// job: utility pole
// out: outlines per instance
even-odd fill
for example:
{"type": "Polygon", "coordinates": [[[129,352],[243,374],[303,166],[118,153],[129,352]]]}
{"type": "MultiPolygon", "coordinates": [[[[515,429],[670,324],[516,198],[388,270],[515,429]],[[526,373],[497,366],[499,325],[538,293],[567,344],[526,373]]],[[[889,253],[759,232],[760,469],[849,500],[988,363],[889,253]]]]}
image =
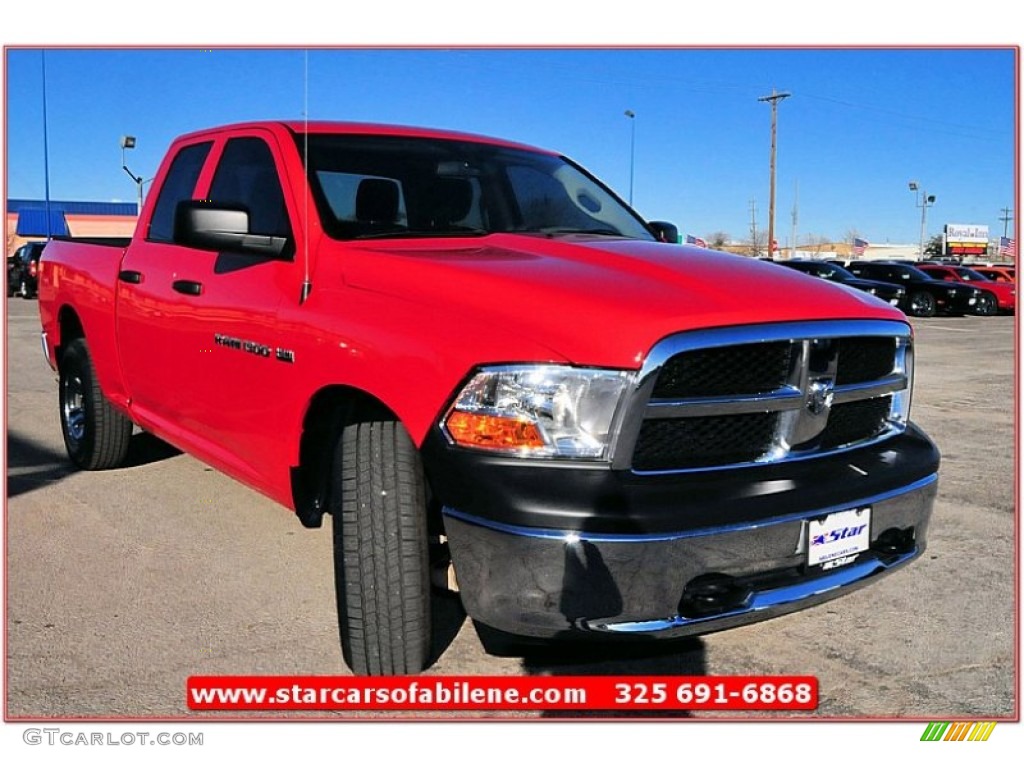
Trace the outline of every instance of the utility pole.
{"type": "Polygon", "coordinates": [[[749,201],[750,213],[751,218],[750,223],[751,249],[751,254],[754,258],[758,256],[756,214],[756,200],[752,199],[749,201]]]}
{"type": "Polygon", "coordinates": [[[791,214],[792,227],[791,232],[791,238],[790,259],[796,258],[796,241],[798,221],[798,182],[794,182],[794,202],[791,214]]]}
{"type": "Polygon", "coordinates": [[[774,258],[774,244],[775,240],[774,231],[775,209],[776,165],[777,106],[779,101],[792,96],[787,92],[778,93],[774,89],[770,96],[760,97],[758,101],[771,103],[771,139],[770,162],[770,187],[768,233],[768,242],[769,256],[774,258]]]}
{"type": "Polygon", "coordinates": [[[1008,235],[1008,223],[1014,220],[1011,214],[1012,209],[1007,207],[1000,210],[1003,215],[998,219],[1003,222],[1004,228],[1003,232],[1003,236],[1005,239],[1008,235]]]}

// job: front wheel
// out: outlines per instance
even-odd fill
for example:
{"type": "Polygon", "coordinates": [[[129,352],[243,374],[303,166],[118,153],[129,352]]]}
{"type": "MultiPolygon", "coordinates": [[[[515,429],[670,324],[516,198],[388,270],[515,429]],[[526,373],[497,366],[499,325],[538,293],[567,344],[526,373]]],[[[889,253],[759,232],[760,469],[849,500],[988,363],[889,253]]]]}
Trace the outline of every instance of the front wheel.
{"type": "Polygon", "coordinates": [[[425,485],[420,457],[406,430],[395,421],[358,423],[344,428],[332,462],[332,490],[329,506],[333,519],[333,545],[339,628],[344,659],[355,674],[390,675],[416,674],[424,669],[429,660],[431,632],[429,564],[425,485]]]}
{"type": "Polygon", "coordinates": [[[910,314],[917,317],[933,317],[936,312],[936,301],[933,295],[926,291],[919,291],[912,294],[909,299],[910,305],[910,314]]]}
{"type": "Polygon", "coordinates": [[[65,445],[69,458],[82,469],[93,470],[112,468],[121,465],[126,458],[133,429],[132,421],[114,408],[104,396],[96,379],[88,349],[84,339],[75,339],[69,343],[62,356],[59,368],[59,401],[61,425],[65,445]]]}
{"type": "Polygon", "coordinates": [[[978,298],[974,313],[981,316],[992,316],[998,313],[998,302],[996,296],[991,293],[985,292],[978,298]]]}

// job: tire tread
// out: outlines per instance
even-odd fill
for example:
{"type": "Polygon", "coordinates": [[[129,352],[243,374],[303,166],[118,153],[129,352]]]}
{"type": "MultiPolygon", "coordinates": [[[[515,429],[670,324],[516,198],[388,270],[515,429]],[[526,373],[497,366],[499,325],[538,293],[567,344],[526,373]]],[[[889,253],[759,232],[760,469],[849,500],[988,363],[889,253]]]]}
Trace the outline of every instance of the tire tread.
{"type": "Polygon", "coordinates": [[[429,649],[429,578],[426,553],[426,526],[422,468],[415,448],[405,430],[397,422],[358,423],[344,428],[334,459],[334,477],[338,479],[331,500],[334,523],[335,568],[340,630],[345,661],[358,674],[384,675],[418,673],[425,666],[429,649]]]}

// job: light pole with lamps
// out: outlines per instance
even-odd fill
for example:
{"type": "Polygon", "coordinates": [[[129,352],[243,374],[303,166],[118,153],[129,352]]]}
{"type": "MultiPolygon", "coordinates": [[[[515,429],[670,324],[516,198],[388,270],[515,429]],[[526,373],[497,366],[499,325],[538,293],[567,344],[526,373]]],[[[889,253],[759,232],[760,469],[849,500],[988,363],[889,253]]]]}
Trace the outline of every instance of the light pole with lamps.
{"type": "Polygon", "coordinates": [[[630,155],[630,166],[629,203],[631,207],[633,203],[634,177],[635,161],[635,112],[628,109],[623,113],[630,120],[631,128],[630,155]]]}
{"type": "Polygon", "coordinates": [[[137,186],[137,215],[141,216],[141,212],[143,204],[143,189],[144,181],[142,176],[136,176],[126,165],[125,151],[129,149],[134,149],[136,145],[136,137],[126,135],[121,137],[120,144],[122,151],[122,168],[129,176],[137,186]]]}
{"type": "Polygon", "coordinates": [[[935,195],[928,195],[924,189],[919,187],[917,181],[910,181],[908,185],[910,190],[915,192],[915,205],[922,209],[919,240],[919,260],[924,260],[924,244],[926,225],[926,216],[928,207],[934,204],[936,199],[935,195]]]}

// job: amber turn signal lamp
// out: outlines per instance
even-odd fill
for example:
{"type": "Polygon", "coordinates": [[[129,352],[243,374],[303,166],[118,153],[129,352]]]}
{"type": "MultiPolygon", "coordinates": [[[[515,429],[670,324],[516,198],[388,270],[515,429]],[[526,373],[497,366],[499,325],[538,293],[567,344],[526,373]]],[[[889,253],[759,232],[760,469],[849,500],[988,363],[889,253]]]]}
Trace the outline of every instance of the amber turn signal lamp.
{"type": "Polygon", "coordinates": [[[453,411],[445,422],[449,434],[455,443],[464,447],[506,450],[533,449],[545,447],[545,443],[535,424],[531,422],[512,418],[457,411],[453,411]]]}

